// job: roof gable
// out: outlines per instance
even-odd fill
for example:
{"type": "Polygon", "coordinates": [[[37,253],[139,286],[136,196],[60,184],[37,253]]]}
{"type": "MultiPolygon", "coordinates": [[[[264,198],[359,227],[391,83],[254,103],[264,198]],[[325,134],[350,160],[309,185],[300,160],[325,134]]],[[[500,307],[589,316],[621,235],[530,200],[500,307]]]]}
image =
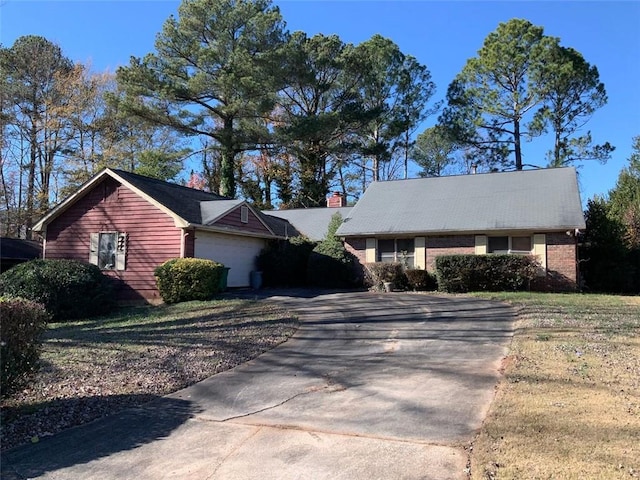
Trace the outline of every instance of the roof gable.
{"type": "Polygon", "coordinates": [[[188,223],[193,224],[203,224],[200,202],[207,202],[218,201],[233,202],[234,200],[212,193],[187,187],[177,184],[114,169],[113,173],[140,192],[144,193],[151,201],[161,205],[188,223]]]}
{"type": "MultiPolygon", "coordinates": [[[[99,173],[83,185],[72,195],[66,199],[47,214],[34,226],[34,231],[42,231],[46,226],[94,188],[106,177],[112,178],[168,215],[173,219],[176,227],[199,226],[209,224],[245,202],[241,200],[235,200],[212,193],[194,189],[180,185],[115,169],[105,169],[99,173]]],[[[267,231],[270,237],[274,233],[263,220],[254,212],[267,231]]]]}
{"type": "Polygon", "coordinates": [[[475,232],[498,230],[555,230],[585,227],[574,167],[523,171],[378,182],[371,184],[336,233],[343,236],[419,233],[475,232]]]}

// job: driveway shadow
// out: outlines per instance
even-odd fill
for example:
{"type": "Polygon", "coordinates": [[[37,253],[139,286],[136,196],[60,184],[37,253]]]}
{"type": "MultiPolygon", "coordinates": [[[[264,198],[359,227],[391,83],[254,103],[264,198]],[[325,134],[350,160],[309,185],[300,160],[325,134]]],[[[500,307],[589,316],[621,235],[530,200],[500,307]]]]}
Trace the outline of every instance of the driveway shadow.
{"type": "Polygon", "coordinates": [[[156,440],[164,438],[200,411],[190,402],[185,400],[162,397],[154,400],[140,407],[125,410],[121,412],[78,427],[72,428],[33,444],[24,445],[2,453],[2,459],[0,471],[2,480],[21,480],[40,476],[63,468],[86,463],[115,453],[133,449],[156,440]]]}

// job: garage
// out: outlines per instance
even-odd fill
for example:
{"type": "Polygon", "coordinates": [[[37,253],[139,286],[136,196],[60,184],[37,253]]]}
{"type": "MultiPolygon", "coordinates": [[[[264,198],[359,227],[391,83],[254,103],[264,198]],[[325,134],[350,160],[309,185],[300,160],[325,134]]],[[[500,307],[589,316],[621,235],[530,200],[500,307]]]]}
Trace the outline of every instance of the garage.
{"type": "Polygon", "coordinates": [[[250,285],[250,272],[256,269],[255,258],[265,246],[265,239],[201,231],[197,231],[195,242],[194,257],[210,259],[223,264],[230,269],[227,283],[228,287],[246,287],[250,285]]]}

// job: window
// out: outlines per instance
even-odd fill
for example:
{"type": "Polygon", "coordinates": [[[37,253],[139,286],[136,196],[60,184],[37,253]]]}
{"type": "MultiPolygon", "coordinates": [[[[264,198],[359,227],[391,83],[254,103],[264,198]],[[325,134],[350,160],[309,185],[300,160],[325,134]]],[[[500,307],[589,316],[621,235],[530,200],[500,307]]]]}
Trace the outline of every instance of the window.
{"type": "Polygon", "coordinates": [[[248,214],[249,210],[247,206],[241,206],[241,223],[248,223],[248,214]]]}
{"type": "Polygon", "coordinates": [[[118,232],[100,232],[91,234],[90,243],[90,251],[89,262],[96,265],[102,270],[125,270],[127,236],[126,233],[118,232]]]}
{"type": "Polygon", "coordinates": [[[403,263],[408,268],[413,268],[415,264],[415,256],[414,239],[380,239],[377,243],[377,261],[390,263],[394,262],[403,263]]]}
{"type": "Polygon", "coordinates": [[[99,233],[98,258],[98,268],[106,270],[111,270],[115,269],[116,258],[116,251],[117,233],[99,233]]]}
{"type": "Polygon", "coordinates": [[[487,253],[502,254],[531,254],[532,246],[531,236],[497,236],[495,237],[488,237],[487,253]]]}

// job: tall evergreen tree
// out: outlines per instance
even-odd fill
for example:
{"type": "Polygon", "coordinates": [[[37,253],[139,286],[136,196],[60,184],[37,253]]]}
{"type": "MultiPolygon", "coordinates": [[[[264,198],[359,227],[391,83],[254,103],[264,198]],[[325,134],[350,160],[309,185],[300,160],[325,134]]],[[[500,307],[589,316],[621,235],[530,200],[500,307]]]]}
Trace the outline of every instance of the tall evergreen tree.
{"type": "Polygon", "coordinates": [[[448,136],[448,132],[441,125],[436,125],[427,129],[418,136],[415,144],[411,152],[411,156],[415,163],[423,169],[418,173],[422,177],[430,177],[443,175],[449,167],[453,165],[457,160],[454,155],[458,147],[452,139],[448,136]]]}
{"type": "Polygon", "coordinates": [[[572,48],[563,47],[554,43],[545,53],[543,62],[531,68],[533,81],[539,85],[540,90],[544,92],[544,105],[536,114],[531,125],[531,130],[537,134],[544,133],[549,125],[554,134],[554,146],[548,155],[549,165],[555,167],[565,166],[581,160],[596,160],[605,163],[614,149],[608,142],[601,145],[593,145],[590,131],[580,136],[573,136],[589,119],[597,109],[605,105],[607,101],[607,97],[604,84],[600,81],[598,69],[587,62],[581,54],[572,48]]]}
{"type": "Polygon", "coordinates": [[[435,85],[427,68],[417,62],[415,58],[403,54],[393,41],[376,34],[370,39],[357,46],[353,52],[362,72],[359,85],[360,99],[365,110],[371,113],[373,118],[360,129],[361,145],[361,153],[372,160],[371,168],[373,181],[380,180],[380,166],[385,162],[389,162],[394,155],[403,148],[407,151],[410,142],[407,138],[411,132],[433,109],[427,111],[427,105],[435,90],[435,85]]]}
{"type": "Polygon", "coordinates": [[[543,61],[545,51],[557,40],[543,35],[543,29],[521,19],[513,19],[499,25],[496,31],[489,34],[477,56],[470,59],[449,87],[447,95],[448,104],[440,120],[452,133],[455,139],[462,144],[470,145],[477,149],[480,159],[489,164],[495,163],[505,167],[510,163],[509,154],[514,153],[513,164],[517,170],[523,169],[522,148],[522,138],[535,132],[527,132],[523,123],[525,116],[540,106],[544,94],[531,76],[531,67],[543,61]]]}
{"type": "Polygon", "coordinates": [[[233,197],[236,193],[236,159],[241,152],[254,149],[267,133],[254,120],[263,117],[273,108],[276,90],[280,89],[278,68],[280,63],[279,53],[286,37],[283,21],[278,8],[273,6],[269,0],[184,0],[178,11],[178,18],[169,17],[156,41],[156,53],[149,54],[142,59],[132,58],[129,66],[120,68],[117,73],[118,80],[131,95],[127,107],[128,111],[156,123],[170,126],[186,134],[207,136],[212,139],[211,144],[219,149],[221,161],[220,170],[220,194],[233,197]]]}
{"type": "Polygon", "coordinates": [[[542,28],[521,19],[513,19],[499,25],[495,31],[488,35],[476,57],[469,59],[463,69],[449,86],[447,97],[448,104],[439,120],[461,146],[473,147],[477,161],[484,162],[486,170],[493,167],[522,169],[525,165],[522,150],[523,140],[539,136],[552,129],[555,141],[549,157],[551,166],[563,166],[578,161],[590,159],[605,161],[613,150],[611,144],[594,145],[590,133],[580,136],[574,136],[596,110],[606,103],[606,93],[595,66],[591,65],[574,49],[561,46],[558,38],[544,35],[542,28]]]}
{"type": "Polygon", "coordinates": [[[286,86],[280,96],[276,130],[279,144],[296,160],[297,174],[299,186],[290,206],[303,207],[315,207],[323,205],[339,165],[340,154],[347,148],[347,138],[364,120],[357,98],[358,73],[353,67],[353,46],[344,44],[336,35],[328,36],[320,34],[310,37],[302,32],[295,32],[287,46],[285,58],[286,86]]]}
{"type": "Polygon", "coordinates": [[[609,193],[610,215],[624,226],[625,230],[625,240],[628,248],[633,249],[640,250],[640,135],[633,138],[633,151],[629,159],[629,165],[620,172],[616,185],[609,193]]]}

